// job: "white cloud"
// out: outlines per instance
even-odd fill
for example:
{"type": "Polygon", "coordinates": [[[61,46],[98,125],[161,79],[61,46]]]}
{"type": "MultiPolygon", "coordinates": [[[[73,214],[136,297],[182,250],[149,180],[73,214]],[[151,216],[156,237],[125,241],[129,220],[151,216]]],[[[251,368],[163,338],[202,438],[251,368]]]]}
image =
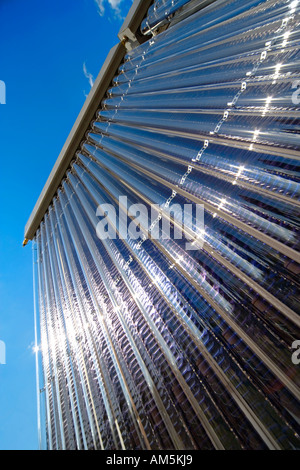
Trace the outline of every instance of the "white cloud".
{"type": "Polygon", "coordinates": [[[105,7],[108,3],[113,10],[118,16],[121,14],[120,7],[122,0],[94,0],[98,7],[98,11],[101,17],[102,16],[103,16],[105,12],[105,7]]]}
{"type": "Polygon", "coordinates": [[[103,15],[105,11],[104,4],[104,0],[95,0],[95,2],[97,5],[99,10],[98,11],[100,15],[100,16],[104,16],[103,15]]]}
{"type": "Polygon", "coordinates": [[[83,71],[85,76],[88,80],[91,87],[92,87],[94,83],[94,79],[93,75],[88,72],[86,66],[85,62],[83,65],[83,71]]]}
{"type": "Polygon", "coordinates": [[[120,4],[122,0],[108,0],[109,3],[113,9],[118,9],[120,4]]]}

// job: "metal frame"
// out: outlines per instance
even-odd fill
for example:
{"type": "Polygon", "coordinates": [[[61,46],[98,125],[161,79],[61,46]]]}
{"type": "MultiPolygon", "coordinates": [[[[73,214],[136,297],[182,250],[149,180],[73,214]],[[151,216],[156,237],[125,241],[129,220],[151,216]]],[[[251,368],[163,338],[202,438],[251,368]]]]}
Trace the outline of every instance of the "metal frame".
{"type": "Polygon", "coordinates": [[[115,74],[125,55],[127,41],[138,44],[141,40],[139,32],[139,27],[152,1],[153,0],[135,0],[118,34],[120,42],[111,49],[87,98],[61,151],[55,164],[37,201],[25,227],[23,246],[33,239],[38,228],[57,190],[60,185],[81,142],[87,129],[108,89],[115,74]]]}

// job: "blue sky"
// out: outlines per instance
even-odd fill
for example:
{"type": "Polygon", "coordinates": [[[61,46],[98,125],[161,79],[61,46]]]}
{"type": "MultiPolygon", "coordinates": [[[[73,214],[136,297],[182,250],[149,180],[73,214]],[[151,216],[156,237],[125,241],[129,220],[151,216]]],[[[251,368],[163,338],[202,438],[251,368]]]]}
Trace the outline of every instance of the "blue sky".
{"type": "Polygon", "coordinates": [[[133,0],[52,0],[48,2],[37,0],[0,0],[0,79],[6,83],[6,104],[0,104],[0,198],[1,204],[0,235],[0,341],[4,341],[6,346],[6,364],[0,364],[0,450],[38,449],[36,409],[35,360],[32,350],[34,336],[32,278],[32,256],[31,243],[22,248],[24,227],[39,195],[90,89],[91,84],[96,77],[111,47],[118,42],[117,34],[133,0]]]}

